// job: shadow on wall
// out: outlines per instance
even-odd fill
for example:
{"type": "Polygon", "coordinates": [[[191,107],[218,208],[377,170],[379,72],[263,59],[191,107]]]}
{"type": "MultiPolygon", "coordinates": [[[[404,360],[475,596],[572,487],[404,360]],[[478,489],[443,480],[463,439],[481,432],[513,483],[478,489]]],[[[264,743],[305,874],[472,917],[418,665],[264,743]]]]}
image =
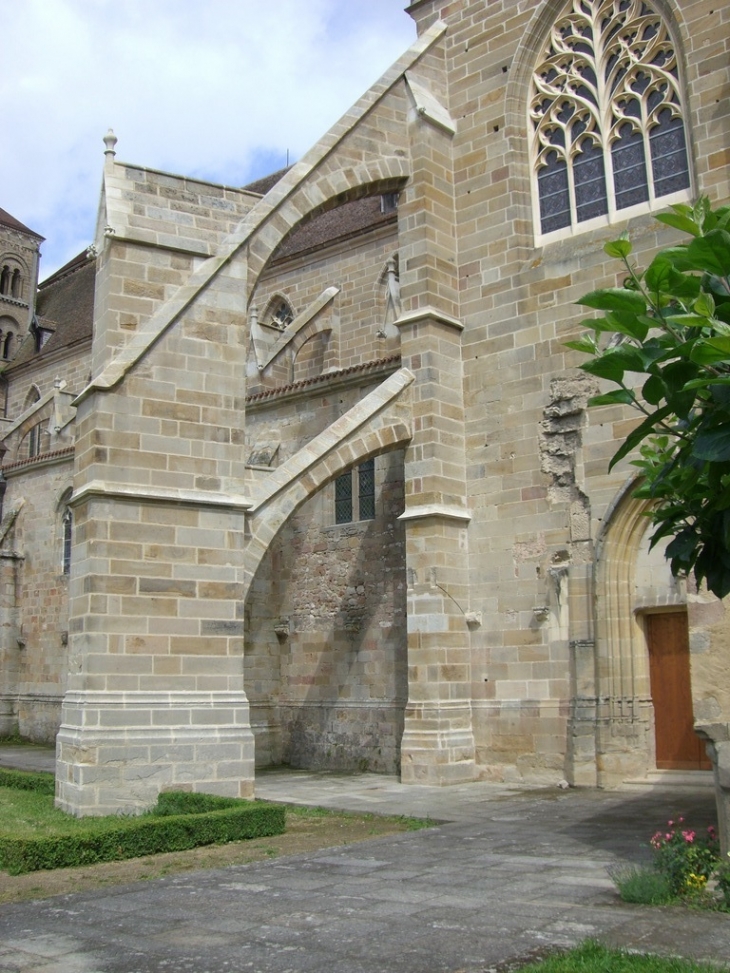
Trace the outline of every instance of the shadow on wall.
{"type": "Polygon", "coordinates": [[[403,452],[380,456],[380,484],[375,519],[334,525],[334,489],[326,487],[308,501],[283,528],[257,571],[246,608],[245,681],[257,743],[257,765],[286,764],[300,769],[367,770],[386,773],[398,773],[407,689],[405,531],[398,518],[403,509],[403,452]]]}

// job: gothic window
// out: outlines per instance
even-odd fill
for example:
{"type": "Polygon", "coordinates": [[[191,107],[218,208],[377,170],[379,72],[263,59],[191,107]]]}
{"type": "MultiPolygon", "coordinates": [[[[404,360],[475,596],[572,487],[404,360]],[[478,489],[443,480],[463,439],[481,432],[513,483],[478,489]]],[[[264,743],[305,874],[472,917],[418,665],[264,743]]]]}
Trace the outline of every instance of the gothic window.
{"type": "Polygon", "coordinates": [[[338,477],[335,481],[335,523],[339,524],[352,522],[353,518],[353,491],[352,470],[338,477]]]}
{"type": "Polygon", "coordinates": [[[355,471],[351,470],[339,477],[335,481],[335,522],[339,524],[353,522],[356,508],[359,521],[375,519],[375,472],[374,459],[370,459],[359,465],[355,471]]]}
{"type": "Polygon", "coordinates": [[[28,451],[28,458],[34,458],[41,454],[41,445],[42,431],[41,424],[37,424],[30,429],[27,435],[28,451]]]}
{"type": "Polygon", "coordinates": [[[70,574],[72,545],[73,521],[73,515],[71,509],[66,507],[62,519],[62,526],[63,530],[62,537],[62,571],[64,575],[70,574]]]}
{"type": "Polygon", "coordinates": [[[34,383],[27,392],[24,402],[23,411],[25,411],[41,399],[41,393],[39,387],[34,383]]]}
{"type": "Polygon", "coordinates": [[[686,197],[690,181],[681,79],[675,45],[666,24],[651,4],[642,0],[569,0],[554,24],[534,72],[529,111],[532,138],[534,190],[539,210],[535,224],[540,235],[583,228],[593,220],[606,223],[638,211],[686,197]]]}
{"type": "Polygon", "coordinates": [[[266,310],[262,323],[282,331],[290,324],[294,317],[294,313],[292,307],[285,298],[278,296],[271,300],[266,310]]]}
{"type": "Polygon", "coordinates": [[[359,520],[365,520],[374,519],[375,515],[375,482],[374,459],[370,459],[358,467],[358,492],[359,520]]]}

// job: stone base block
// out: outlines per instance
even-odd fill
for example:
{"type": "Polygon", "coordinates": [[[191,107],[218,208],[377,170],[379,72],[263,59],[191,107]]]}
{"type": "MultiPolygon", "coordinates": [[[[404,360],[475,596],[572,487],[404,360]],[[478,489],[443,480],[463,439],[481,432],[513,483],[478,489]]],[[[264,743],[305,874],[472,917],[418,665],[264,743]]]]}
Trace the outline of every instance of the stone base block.
{"type": "Polygon", "coordinates": [[[0,694],[0,736],[12,736],[18,732],[17,699],[17,694],[0,694]]]}
{"type": "Polygon", "coordinates": [[[695,729],[702,738],[707,741],[707,754],[713,765],[715,791],[718,819],[718,828],[722,856],[730,854],[730,723],[717,722],[712,724],[696,724],[695,729]]]}
{"type": "Polygon", "coordinates": [[[406,708],[405,727],[401,745],[401,783],[432,785],[440,786],[469,782],[477,778],[474,737],[472,732],[471,709],[469,705],[459,702],[410,705],[406,708]]]}
{"type": "Polygon", "coordinates": [[[68,692],[63,703],[63,720],[56,744],[56,805],[64,811],[79,816],[122,813],[137,814],[154,804],[160,791],[172,789],[205,792],[234,797],[254,797],[254,739],[249,723],[248,704],[244,693],[222,692],[80,692],[68,692]]]}

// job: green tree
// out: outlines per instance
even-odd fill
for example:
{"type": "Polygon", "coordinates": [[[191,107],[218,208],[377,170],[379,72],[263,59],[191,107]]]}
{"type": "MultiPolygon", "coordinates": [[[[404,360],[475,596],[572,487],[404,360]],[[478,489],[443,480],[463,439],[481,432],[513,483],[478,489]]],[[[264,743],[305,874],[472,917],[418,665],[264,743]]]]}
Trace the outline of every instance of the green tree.
{"type": "Polygon", "coordinates": [[[674,575],[692,574],[720,598],[730,590],[730,206],[713,209],[705,197],[692,206],[678,205],[656,219],[689,235],[687,242],[660,251],[642,273],[631,262],[632,246],[625,234],[603,248],[608,255],[623,261],[627,274],[623,287],[597,290],[584,296],[579,303],[604,313],[581,323],[590,330],[568,346],[590,356],[581,369],[618,387],[591,399],[589,405],[627,404],[641,414],[641,420],[612,457],[611,466],[638,448],[638,458],[632,461],[641,474],[634,496],[653,500],[651,545],[671,536],[666,552],[674,575]]]}

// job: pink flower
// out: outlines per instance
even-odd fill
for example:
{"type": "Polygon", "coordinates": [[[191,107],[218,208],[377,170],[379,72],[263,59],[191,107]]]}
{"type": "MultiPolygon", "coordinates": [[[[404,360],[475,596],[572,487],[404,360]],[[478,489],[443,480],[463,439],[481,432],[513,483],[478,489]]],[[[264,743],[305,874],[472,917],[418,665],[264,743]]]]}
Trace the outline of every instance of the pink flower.
{"type": "Polygon", "coordinates": [[[697,832],[684,830],[682,834],[686,842],[691,843],[693,842],[697,832]]]}

